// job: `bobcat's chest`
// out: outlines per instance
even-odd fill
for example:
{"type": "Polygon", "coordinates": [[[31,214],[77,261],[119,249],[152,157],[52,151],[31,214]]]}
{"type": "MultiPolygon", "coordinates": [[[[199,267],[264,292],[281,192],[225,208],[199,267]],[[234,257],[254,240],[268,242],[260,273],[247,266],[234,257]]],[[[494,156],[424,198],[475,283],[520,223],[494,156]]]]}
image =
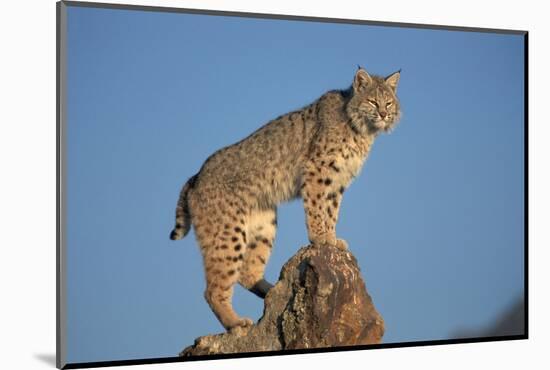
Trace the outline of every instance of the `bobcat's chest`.
{"type": "Polygon", "coordinates": [[[342,150],[342,154],[338,161],[341,173],[341,183],[345,188],[354,178],[358,176],[369,153],[372,142],[373,141],[369,140],[364,142],[355,142],[356,145],[352,145],[342,150]]]}
{"type": "Polygon", "coordinates": [[[340,163],[340,181],[342,186],[347,187],[352,180],[357,176],[358,176],[365,161],[365,157],[354,153],[350,153],[349,155],[345,155],[341,158],[340,163]]]}

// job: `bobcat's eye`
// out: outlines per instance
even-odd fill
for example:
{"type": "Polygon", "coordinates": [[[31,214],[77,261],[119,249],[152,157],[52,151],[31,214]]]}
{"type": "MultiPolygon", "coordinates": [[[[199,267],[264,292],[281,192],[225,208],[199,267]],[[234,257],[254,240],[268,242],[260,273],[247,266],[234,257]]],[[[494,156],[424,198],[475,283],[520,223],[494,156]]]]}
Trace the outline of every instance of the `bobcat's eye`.
{"type": "Polygon", "coordinates": [[[372,100],[368,100],[368,103],[374,107],[378,107],[378,103],[376,101],[372,100]]]}
{"type": "Polygon", "coordinates": [[[386,105],[386,107],[388,107],[392,106],[393,102],[389,101],[391,102],[387,102],[386,105]]]}

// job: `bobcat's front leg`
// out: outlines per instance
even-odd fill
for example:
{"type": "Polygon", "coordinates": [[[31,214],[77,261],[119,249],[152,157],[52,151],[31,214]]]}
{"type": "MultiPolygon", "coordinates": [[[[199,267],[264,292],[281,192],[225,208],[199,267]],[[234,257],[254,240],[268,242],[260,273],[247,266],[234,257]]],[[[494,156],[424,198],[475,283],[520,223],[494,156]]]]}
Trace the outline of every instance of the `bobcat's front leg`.
{"type": "Polygon", "coordinates": [[[309,240],[313,245],[329,245],[343,249],[347,249],[347,243],[343,240],[337,238],[335,230],[342,196],[344,189],[340,184],[337,177],[338,173],[332,161],[321,161],[324,166],[309,163],[303,177],[304,181],[302,186],[301,195],[303,199],[309,240]]]}

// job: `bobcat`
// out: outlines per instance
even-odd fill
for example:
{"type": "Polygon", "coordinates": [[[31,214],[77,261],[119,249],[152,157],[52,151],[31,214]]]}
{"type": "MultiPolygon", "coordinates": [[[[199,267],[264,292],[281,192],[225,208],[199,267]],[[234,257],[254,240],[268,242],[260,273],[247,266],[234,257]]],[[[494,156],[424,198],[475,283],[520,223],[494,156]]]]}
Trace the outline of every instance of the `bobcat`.
{"type": "Polygon", "coordinates": [[[304,205],[308,236],[311,243],[320,246],[326,245],[346,249],[348,243],[336,237],[335,227],[343,193],[352,180],[359,172],[377,135],[382,132],[389,132],[400,118],[400,106],[396,91],[400,76],[400,70],[384,78],[369,74],[360,66],[349,89],[329,91],[308,106],[274,119],[241,141],[217,151],[206,160],[199,172],[190,178],[181,191],[176,210],[176,224],[170,236],[172,240],[181,239],[188,233],[192,223],[202,253],[206,275],[205,299],[226,330],[252,325],[252,319],[238,317],[232,306],[233,287],[237,282],[263,299],[272,285],[264,280],[264,269],[270,255],[277,225],[276,208],[280,203],[301,197],[304,205]]]}

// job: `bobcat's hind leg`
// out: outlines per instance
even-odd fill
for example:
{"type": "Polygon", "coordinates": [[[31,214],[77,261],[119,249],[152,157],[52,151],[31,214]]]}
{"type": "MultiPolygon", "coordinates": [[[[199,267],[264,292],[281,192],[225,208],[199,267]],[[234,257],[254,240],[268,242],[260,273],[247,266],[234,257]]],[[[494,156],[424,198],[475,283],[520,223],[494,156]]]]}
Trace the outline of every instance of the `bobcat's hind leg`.
{"type": "Polygon", "coordinates": [[[255,210],[251,212],[247,226],[248,243],[244,257],[244,262],[241,268],[239,279],[241,285],[261,298],[265,298],[266,293],[274,286],[264,279],[264,271],[268,260],[270,256],[273,243],[275,237],[277,221],[275,209],[267,209],[263,210],[255,210]]]}
{"type": "Polygon", "coordinates": [[[204,296],[217,318],[224,327],[228,331],[236,327],[247,327],[253,325],[253,321],[249,318],[241,317],[235,312],[232,306],[232,297],[235,284],[237,280],[236,278],[229,280],[225,277],[221,279],[212,279],[208,281],[204,296]]]}
{"type": "Polygon", "coordinates": [[[206,281],[205,299],[220,322],[228,331],[236,327],[247,327],[253,324],[252,319],[240,317],[233,309],[232,300],[234,285],[238,280],[246,249],[247,236],[245,231],[246,217],[241,207],[231,207],[235,203],[220,199],[216,204],[208,205],[203,204],[193,207],[193,218],[197,239],[201,247],[204,262],[206,281]]]}

